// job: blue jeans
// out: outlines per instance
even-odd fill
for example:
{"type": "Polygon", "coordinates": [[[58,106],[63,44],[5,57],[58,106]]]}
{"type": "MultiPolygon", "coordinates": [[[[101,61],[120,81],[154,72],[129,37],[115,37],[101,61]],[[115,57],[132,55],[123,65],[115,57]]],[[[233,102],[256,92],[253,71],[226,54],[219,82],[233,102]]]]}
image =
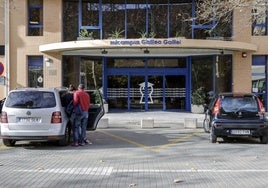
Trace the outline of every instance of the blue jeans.
{"type": "Polygon", "coordinates": [[[86,131],[88,120],[88,111],[83,111],[82,115],[75,115],[74,122],[74,130],[73,135],[74,139],[73,137],[74,142],[76,142],[80,143],[84,142],[84,140],[86,136],[86,131]]]}

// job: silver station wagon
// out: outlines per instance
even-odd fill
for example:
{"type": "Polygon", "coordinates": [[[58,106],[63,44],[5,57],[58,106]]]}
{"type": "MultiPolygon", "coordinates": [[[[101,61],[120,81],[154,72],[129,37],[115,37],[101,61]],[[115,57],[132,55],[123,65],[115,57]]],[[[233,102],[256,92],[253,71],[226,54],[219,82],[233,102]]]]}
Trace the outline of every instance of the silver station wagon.
{"type": "MultiPolygon", "coordinates": [[[[60,145],[64,146],[70,144],[72,131],[70,121],[65,111],[64,97],[68,90],[64,88],[21,88],[10,91],[4,103],[3,104],[1,116],[1,137],[5,146],[14,146],[17,140],[18,141],[24,140],[47,141],[55,140],[60,145]]],[[[91,100],[87,130],[95,130],[100,119],[104,114],[103,102],[101,94],[98,90],[86,91],[90,94],[91,100]]]]}

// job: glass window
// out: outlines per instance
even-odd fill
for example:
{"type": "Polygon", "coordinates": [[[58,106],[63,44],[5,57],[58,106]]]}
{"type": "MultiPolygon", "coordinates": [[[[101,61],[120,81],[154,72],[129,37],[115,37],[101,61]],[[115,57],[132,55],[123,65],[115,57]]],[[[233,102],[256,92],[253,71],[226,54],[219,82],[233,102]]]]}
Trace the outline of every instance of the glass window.
{"type": "Polygon", "coordinates": [[[28,36],[42,36],[43,34],[43,0],[28,0],[28,36]]]}
{"type": "Polygon", "coordinates": [[[148,1],[147,5],[145,1],[132,1],[132,3],[128,3],[124,0],[117,0],[116,3],[111,1],[110,2],[106,1],[101,4],[97,1],[88,0],[78,1],[73,1],[63,0],[63,7],[64,41],[68,41],[77,39],[81,33],[80,32],[93,34],[92,39],[123,38],[144,38],[148,37],[155,38],[180,37],[192,38],[191,36],[192,22],[190,18],[192,13],[192,3],[168,3],[168,1],[148,1]]]}
{"type": "Polygon", "coordinates": [[[196,89],[204,87],[206,92],[214,91],[213,90],[213,79],[214,81],[213,74],[213,70],[215,66],[215,80],[216,84],[215,89],[216,89],[216,93],[226,92],[230,92],[231,91],[232,79],[232,67],[231,56],[225,55],[221,56],[218,56],[218,58],[213,56],[206,56],[192,57],[192,88],[194,92],[196,89]]]}
{"type": "Polygon", "coordinates": [[[63,3],[63,41],[70,41],[77,40],[78,34],[78,2],[74,1],[64,0],[63,3]]]}
{"type": "Polygon", "coordinates": [[[99,13],[99,7],[100,7],[99,3],[90,3],[87,1],[82,1],[82,18],[81,22],[82,26],[80,29],[79,37],[87,37],[93,39],[99,39],[100,37],[100,29],[99,27],[100,23],[99,18],[100,20],[99,13]],[[86,35],[83,35],[83,33],[85,34],[86,32],[86,35]]]}
{"type": "Polygon", "coordinates": [[[151,4],[149,7],[148,25],[149,31],[148,30],[149,36],[147,37],[152,38],[165,38],[168,36],[167,31],[168,26],[167,24],[168,8],[167,4],[151,4]]]}
{"type": "Polygon", "coordinates": [[[243,96],[239,97],[226,97],[222,98],[221,102],[221,106],[225,112],[232,112],[236,111],[236,113],[238,109],[241,110],[245,110],[248,112],[256,112],[258,109],[257,103],[256,99],[251,96],[243,96]]]}
{"type": "MultiPolygon", "coordinates": [[[[223,2],[220,3],[211,5],[208,9],[204,9],[203,6],[197,5],[195,8],[196,19],[193,20],[193,30],[194,28],[193,38],[198,39],[210,39],[227,40],[231,40],[232,32],[232,26],[233,20],[232,15],[228,6],[224,7],[222,3],[223,2]],[[215,13],[219,13],[220,14],[215,14],[215,13]]],[[[202,1],[198,2],[202,4],[202,1]]],[[[211,2],[213,1],[209,1],[207,2],[211,2]]]]}
{"type": "Polygon", "coordinates": [[[262,36],[267,35],[267,7],[266,3],[264,4],[259,2],[255,2],[254,7],[252,10],[252,35],[255,36],[262,36]]]}
{"type": "Polygon", "coordinates": [[[102,85],[102,66],[101,59],[97,58],[77,57],[67,56],[63,56],[63,84],[64,86],[68,86],[71,84],[77,87],[79,83],[83,83],[84,84],[86,89],[100,88],[102,85]]]}
{"type": "Polygon", "coordinates": [[[82,59],[81,57],[80,68],[80,77],[81,83],[85,85],[85,88],[90,89],[101,88],[102,86],[102,64],[100,59],[96,59],[88,58],[83,57],[82,59]]]}
{"type": "Polygon", "coordinates": [[[31,87],[43,87],[43,60],[42,56],[29,56],[28,59],[28,86],[31,87]]]}
{"type": "Polygon", "coordinates": [[[257,94],[260,98],[265,106],[267,106],[266,85],[266,70],[267,56],[261,55],[255,55],[253,56],[252,57],[252,92],[257,94]]]}
{"type": "Polygon", "coordinates": [[[125,34],[125,21],[125,6],[123,2],[121,3],[123,4],[104,4],[102,5],[103,27],[103,38],[124,38],[125,34]]]}
{"type": "Polygon", "coordinates": [[[82,3],[82,25],[85,26],[98,26],[99,24],[99,3],[91,3],[84,1],[82,3]]]}
{"type": "Polygon", "coordinates": [[[127,13],[127,38],[145,38],[147,34],[146,31],[146,4],[128,4],[126,5],[127,13]]]}
{"type": "Polygon", "coordinates": [[[265,69],[266,57],[264,56],[253,56],[252,73],[252,92],[257,93],[264,93],[265,91],[265,69]]]}
{"type": "Polygon", "coordinates": [[[107,67],[110,68],[145,68],[145,60],[143,59],[107,59],[107,67]]]}
{"type": "Polygon", "coordinates": [[[180,58],[178,59],[149,59],[148,63],[148,67],[159,68],[186,68],[186,58],[180,58]]]}
{"type": "Polygon", "coordinates": [[[54,93],[53,92],[35,91],[17,91],[10,93],[7,99],[6,104],[7,107],[22,108],[51,108],[56,106],[56,102],[54,93]]]}
{"type": "Polygon", "coordinates": [[[169,15],[170,23],[170,37],[180,37],[191,38],[191,25],[192,23],[189,18],[191,15],[191,11],[192,7],[191,4],[172,4],[172,6],[170,6],[170,17],[169,15]]]}

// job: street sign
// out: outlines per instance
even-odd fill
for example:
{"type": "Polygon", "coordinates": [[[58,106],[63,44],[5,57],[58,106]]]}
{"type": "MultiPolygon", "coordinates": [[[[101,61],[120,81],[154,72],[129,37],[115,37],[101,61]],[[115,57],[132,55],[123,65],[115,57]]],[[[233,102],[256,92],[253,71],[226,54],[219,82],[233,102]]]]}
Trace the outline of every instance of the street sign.
{"type": "Polygon", "coordinates": [[[0,75],[2,75],[4,71],[4,66],[2,62],[0,62],[0,75]]]}

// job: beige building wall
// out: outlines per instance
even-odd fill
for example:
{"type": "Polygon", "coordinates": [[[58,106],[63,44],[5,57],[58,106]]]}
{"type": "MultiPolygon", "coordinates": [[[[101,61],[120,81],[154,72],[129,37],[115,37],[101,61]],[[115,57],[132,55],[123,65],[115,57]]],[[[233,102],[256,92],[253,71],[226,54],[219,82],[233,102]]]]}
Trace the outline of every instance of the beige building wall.
{"type": "Polygon", "coordinates": [[[251,42],[252,44],[256,44],[258,47],[258,51],[253,53],[255,54],[253,55],[267,55],[268,53],[268,36],[252,36],[251,38],[251,42]]]}
{"type": "Polygon", "coordinates": [[[5,8],[4,4],[5,6],[5,0],[0,0],[0,45],[4,45],[5,39],[5,11],[4,6],[5,8]]]}
{"type": "MultiPolygon", "coordinates": [[[[238,51],[233,53],[233,73],[232,71],[233,77],[233,84],[232,86],[233,92],[251,92],[251,74],[252,54],[251,52],[247,52],[247,57],[245,58],[242,57],[242,52],[238,51]]],[[[234,15],[233,24],[233,40],[236,41],[247,42],[251,43],[251,23],[249,23],[249,18],[247,17],[251,15],[251,8],[249,7],[238,7],[234,12],[233,17],[234,15]]]]}
{"type": "MultiPolygon", "coordinates": [[[[44,20],[43,36],[27,36],[27,25],[28,27],[27,18],[27,11],[28,13],[27,4],[27,0],[14,0],[13,3],[14,9],[10,13],[10,69],[10,90],[19,87],[28,87],[28,81],[27,79],[28,75],[28,67],[27,56],[41,56],[45,55],[43,54],[39,52],[39,45],[61,41],[62,18],[61,11],[62,5],[62,1],[49,0],[45,0],[43,6],[44,15],[43,22],[44,20]]],[[[44,57],[50,58],[52,63],[48,68],[44,62],[44,87],[54,87],[61,86],[62,79],[61,57],[57,54],[51,54],[51,56],[46,55],[44,57]]]]}

